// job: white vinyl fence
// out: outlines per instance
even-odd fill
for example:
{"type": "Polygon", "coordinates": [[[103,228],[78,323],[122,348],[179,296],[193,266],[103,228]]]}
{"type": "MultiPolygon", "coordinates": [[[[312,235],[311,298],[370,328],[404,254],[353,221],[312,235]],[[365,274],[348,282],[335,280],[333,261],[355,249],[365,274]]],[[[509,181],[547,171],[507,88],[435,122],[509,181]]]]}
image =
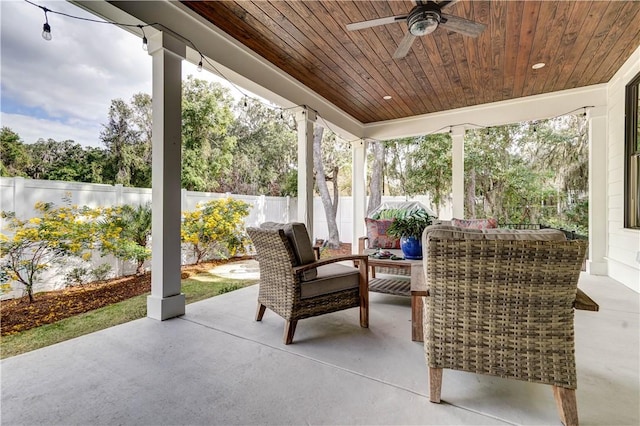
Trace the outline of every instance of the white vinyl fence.
{"type": "MultiPolygon", "coordinates": [[[[67,202],[73,205],[95,207],[103,206],[138,205],[151,202],[152,190],[147,188],[133,188],[117,185],[97,184],[12,178],[0,177],[0,210],[15,212],[17,217],[25,219],[36,216],[34,207],[37,202],[50,202],[60,206],[67,202]]],[[[251,206],[249,215],[245,220],[245,226],[257,226],[266,221],[285,222],[297,220],[297,199],[290,197],[255,196],[187,191],[182,189],[181,206],[183,211],[195,210],[198,204],[214,199],[231,197],[245,202],[251,206]]],[[[353,223],[352,210],[353,203],[351,197],[340,197],[337,214],[337,221],[341,242],[351,243],[353,223]]],[[[92,262],[92,268],[106,262],[112,265],[112,275],[127,275],[135,272],[135,265],[130,262],[119,262],[115,259],[94,254],[92,262]]],[[[326,239],[328,235],[326,218],[320,198],[316,197],[314,201],[314,234],[311,239],[320,238],[326,239]]],[[[47,284],[38,286],[37,291],[58,288],[63,285],[65,272],[51,269],[44,280],[47,284]]],[[[407,201],[406,197],[383,197],[382,202],[407,201]]],[[[424,196],[410,198],[431,207],[430,199],[424,196]]],[[[440,218],[445,218],[450,215],[450,209],[441,210],[440,218]]],[[[185,253],[183,257],[183,263],[191,263],[189,254],[185,253]]],[[[4,224],[0,218],[0,224],[4,229],[4,224]]]]}

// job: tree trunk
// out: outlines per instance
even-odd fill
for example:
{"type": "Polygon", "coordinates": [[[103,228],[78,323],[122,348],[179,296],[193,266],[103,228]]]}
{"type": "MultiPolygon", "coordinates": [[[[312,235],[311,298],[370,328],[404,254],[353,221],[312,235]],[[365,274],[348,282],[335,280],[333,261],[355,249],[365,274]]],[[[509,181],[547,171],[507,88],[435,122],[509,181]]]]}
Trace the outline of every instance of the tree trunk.
{"type": "Polygon", "coordinates": [[[370,196],[367,211],[367,216],[368,216],[381,205],[381,201],[383,180],[383,172],[385,152],[384,144],[380,141],[370,141],[373,153],[373,161],[371,175],[369,185],[370,196]]]}
{"type": "Polygon", "coordinates": [[[469,172],[469,183],[467,187],[467,208],[470,218],[476,218],[475,202],[476,182],[476,178],[475,169],[471,169],[469,172]]]}
{"type": "Polygon", "coordinates": [[[337,248],[340,246],[339,233],[336,221],[338,198],[335,194],[338,192],[337,183],[337,168],[334,169],[334,201],[332,202],[330,193],[327,184],[327,180],[322,161],[322,151],[321,146],[324,129],[320,126],[316,126],[314,130],[313,149],[313,157],[317,187],[320,195],[325,213],[329,235],[327,241],[327,245],[332,248],[337,248]]]}

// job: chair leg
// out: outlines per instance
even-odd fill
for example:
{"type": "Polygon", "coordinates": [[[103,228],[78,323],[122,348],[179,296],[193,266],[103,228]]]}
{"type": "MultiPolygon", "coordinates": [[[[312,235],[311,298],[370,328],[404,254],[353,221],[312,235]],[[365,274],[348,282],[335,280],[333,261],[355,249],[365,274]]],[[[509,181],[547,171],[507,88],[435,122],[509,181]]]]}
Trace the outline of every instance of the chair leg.
{"type": "Polygon", "coordinates": [[[360,316],[360,323],[361,327],[365,328],[369,328],[369,281],[367,272],[368,268],[368,262],[364,261],[358,263],[359,273],[359,294],[360,316]]]}
{"type": "Polygon", "coordinates": [[[260,303],[258,303],[258,307],[257,309],[255,321],[261,321],[265,312],[266,308],[266,306],[260,303]]]}
{"type": "Polygon", "coordinates": [[[429,367],[429,384],[430,392],[429,396],[430,402],[437,403],[441,403],[441,390],[442,384],[443,368],[437,368],[429,367]]]}
{"type": "Polygon", "coordinates": [[[294,321],[286,321],[284,332],[284,341],[285,345],[291,344],[292,343],[295,330],[297,324],[297,320],[292,320],[294,321]]]}
{"type": "Polygon", "coordinates": [[[566,426],[577,426],[579,422],[578,421],[577,405],[575,393],[575,389],[570,389],[553,385],[553,392],[561,422],[566,426]]]}
{"type": "Polygon", "coordinates": [[[361,327],[366,328],[368,328],[369,324],[369,314],[368,303],[365,303],[360,305],[360,323],[361,327]]]}

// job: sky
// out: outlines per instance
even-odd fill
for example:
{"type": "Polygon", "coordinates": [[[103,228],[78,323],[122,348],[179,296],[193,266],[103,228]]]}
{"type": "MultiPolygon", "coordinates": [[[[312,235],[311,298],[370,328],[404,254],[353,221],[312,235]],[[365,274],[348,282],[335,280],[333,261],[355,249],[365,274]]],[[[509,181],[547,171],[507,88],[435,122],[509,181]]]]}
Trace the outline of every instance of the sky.
{"type": "MultiPolygon", "coordinates": [[[[39,139],[72,140],[84,146],[104,147],[99,136],[108,119],[108,111],[112,99],[120,98],[128,102],[137,92],[151,93],[152,58],[142,48],[142,38],[109,24],[87,22],[49,13],[48,18],[51,27],[52,41],[46,41],[41,37],[45,13],[39,8],[21,0],[0,0],[0,125],[16,132],[26,144],[34,143],[39,139]]],[[[32,0],[37,4],[52,10],[93,19],[98,18],[65,1],[52,1],[32,0]]],[[[183,78],[190,74],[202,79],[220,81],[207,71],[197,72],[195,65],[183,61],[183,78]]]]}

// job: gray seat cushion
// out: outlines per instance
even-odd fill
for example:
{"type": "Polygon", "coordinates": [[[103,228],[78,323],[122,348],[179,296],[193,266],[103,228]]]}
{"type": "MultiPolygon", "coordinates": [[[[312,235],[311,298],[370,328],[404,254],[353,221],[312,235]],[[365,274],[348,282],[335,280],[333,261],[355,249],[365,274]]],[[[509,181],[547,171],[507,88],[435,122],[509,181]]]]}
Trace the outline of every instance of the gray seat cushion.
{"type": "Polygon", "coordinates": [[[301,298],[304,299],[332,293],[338,291],[359,288],[359,271],[357,268],[336,263],[324,265],[317,268],[317,279],[301,283],[301,298]]]}
{"type": "MultiPolygon", "coordinates": [[[[282,229],[287,237],[297,262],[295,266],[306,265],[316,260],[312,244],[305,225],[301,223],[294,222],[288,223],[264,222],[261,226],[262,229],[282,229]]],[[[306,281],[315,279],[317,275],[317,270],[313,268],[302,273],[301,281],[306,281]]]]}

